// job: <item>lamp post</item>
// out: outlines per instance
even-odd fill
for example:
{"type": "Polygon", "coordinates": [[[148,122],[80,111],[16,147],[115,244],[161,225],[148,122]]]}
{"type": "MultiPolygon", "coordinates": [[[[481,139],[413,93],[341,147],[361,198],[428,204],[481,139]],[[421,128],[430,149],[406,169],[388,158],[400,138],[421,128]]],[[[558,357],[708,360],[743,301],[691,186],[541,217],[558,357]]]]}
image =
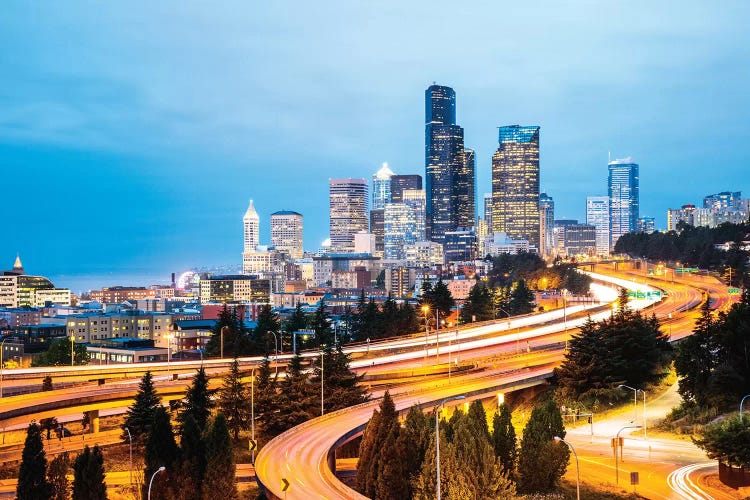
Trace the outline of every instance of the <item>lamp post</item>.
{"type": "Polygon", "coordinates": [[[633,390],[634,392],[634,417],[633,424],[637,424],[637,395],[638,389],[628,386],[624,384],[621,384],[616,387],[619,389],[626,389],[633,390]]]}
{"type": "Polygon", "coordinates": [[[439,316],[439,311],[436,307],[435,315],[436,319],[435,338],[436,336],[436,365],[439,365],[439,323],[440,325],[439,316]]]}
{"type": "Polygon", "coordinates": [[[424,368],[428,367],[427,366],[428,343],[428,321],[429,305],[423,305],[422,308],[425,320],[425,345],[424,364],[424,368]]]}
{"type": "Polygon", "coordinates": [[[224,338],[225,330],[229,330],[227,326],[223,326],[220,331],[220,358],[224,359],[224,338]]]}
{"type": "Polygon", "coordinates": [[[279,353],[278,344],[278,340],[275,332],[271,331],[270,332],[274,338],[275,360],[275,375],[278,376],[278,357],[279,353]]]}
{"type": "Polygon", "coordinates": [[[616,480],[616,485],[619,485],[619,465],[617,449],[619,445],[619,435],[623,430],[630,429],[639,429],[642,427],[635,425],[633,426],[626,426],[622,428],[616,433],[615,442],[615,458],[616,480]]]}
{"type": "MultiPolygon", "coordinates": [[[[253,367],[251,371],[251,439],[254,443],[255,440],[254,427],[254,384],[255,376],[254,374],[256,367],[253,367]]],[[[253,448],[252,452],[252,456],[251,460],[254,466],[255,452],[253,448]]]]}
{"type": "Polygon", "coordinates": [[[321,345],[321,416],[325,415],[324,414],[324,351],[321,345]]]}
{"type": "Polygon", "coordinates": [[[147,496],[147,500],[151,500],[151,489],[153,481],[156,475],[161,472],[165,470],[165,466],[161,466],[153,473],[149,482],[148,492],[147,496]]]}
{"type": "Polygon", "coordinates": [[[129,467],[130,481],[131,489],[133,484],[132,475],[132,436],[130,431],[128,427],[124,427],[128,435],[129,439],[129,467]]]}
{"type": "Polygon", "coordinates": [[[172,335],[170,334],[166,334],[165,337],[167,341],[167,345],[168,353],[167,351],[168,359],[167,358],[168,365],[168,374],[171,374],[171,343],[172,335]]]}
{"type": "Polygon", "coordinates": [[[75,335],[73,334],[72,333],[70,338],[71,340],[71,367],[75,366],[74,365],[74,345],[75,335]]]}
{"type": "Polygon", "coordinates": [[[567,316],[566,303],[566,299],[567,289],[562,289],[563,306],[564,314],[564,330],[566,334],[567,332],[567,316]]]}
{"type": "Polygon", "coordinates": [[[579,463],[576,451],[574,447],[568,442],[558,436],[554,436],[554,442],[561,442],[568,446],[573,453],[576,461],[576,467],[577,477],[576,481],[577,493],[577,500],[580,500],[580,474],[579,463]]]}
{"type": "Polygon", "coordinates": [[[439,435],[439,417],[440,411],[445,403],[451,401],[456,400],[465,399],[465,395],[456,396],[447,398],[441,401],[441,403],[437,406],[435,414],[435,422],[436,444],[436,460],[437,482],[437,499],[441,500],[440,465],[439,435]]]}
{"type": "MultiPolygon", "coordinates": [[[[750,397],[750,394],[746,395],[741,399],[739,409],[739,415],[740,423],[744,422],[743,421],[743,404],[746,398],[750,397]]],[[[0,398],[2,393],[0,391],[0,398]]]]}
{"type": "Polygon", "coordinates": [[[0,398],[4,397],[3,396],[3,375],[4,355],[4,342],[9,339],[6,336],[0,343],[0,398]]]}

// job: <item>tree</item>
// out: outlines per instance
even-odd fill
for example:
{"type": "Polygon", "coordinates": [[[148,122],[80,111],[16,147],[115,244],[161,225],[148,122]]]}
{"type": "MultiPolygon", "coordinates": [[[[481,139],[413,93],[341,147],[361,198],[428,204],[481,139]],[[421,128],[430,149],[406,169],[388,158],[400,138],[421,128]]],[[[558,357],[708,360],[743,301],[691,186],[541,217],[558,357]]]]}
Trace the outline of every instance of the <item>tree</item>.
{"type": "Polygon", "coordinates": [[[143,485],[143,496],[146,497],[148,486],[147,482],[151,476],[155,472],[163,465],[166,469],[163,478],[157,484],[155,480],[152,491],[155,498],[165,498],[173,494],[173,485],[175,469],[179,458],[179,449],[175,441],[174,434],[169,415],[164,407],[160,406],[154,412],[152,423],[147,437],[144,454],[144,477],[147,481],[143,485]]]}
{"type": "Polygon", "coordinates": [[[209,379],[202,365],[197,371],[182,403],[182,409],[178,416],[178,420],[182,426],[187,417],[192,417],[198,428],[200,435],[206,430],[211,411],[215,406],[212,397],[216,391],[208,389],[209,379]]]}
{"type": "MultiPolygon", "coordinates": [[[[387,390],[379,407],[373,412],[373,416],[365,430],[360,447],[360,457],[357,469],[357,489],[366,496],[375,498],[378,493],[380,479],[385,469],[385,462],[396,460],[395,444],[388,449],[386,453],[394,453],[388,456],[382,454],[383,446],[392,432],[396,432],[392,444],[396,441],[399,425],[394,403],[387,390]]],[[[396,473],[392,468],[388,474],[388,478],[392,479],[396,473]]],[[[386,488],[384,483],[380,488],[386,488]]]]}
{"type": "MultiPolygon", "coordinates": [[[[71,340],[67,337],[63,337],[53,341],[49,346],[48,350],[36,357],[32,363],[33,366],[71,366],[71,340]]],[[[83,365],[88,364],[90,358],[85,344],[81,343],[73,345],[75,365],[83,365]]]]}
{"type": "Polygon", "coordinates": [[[709,458],[734,467],[750,467],[750,419],[745,418],[741,421],[738,415],[721,422],[704,426],[698,438],[693,438],[694,443],[706,452],[709,458]]]}
{"type": "Polygon", "coordinates": [[[52,391],[53,390],[53,386],[52,377],[48,375],[44,377],[42,387],[42,392],[52,391]]]}
{"type": "Polygon", "coordinates": [[[493,417],[493,428],[492,441],[495,454],[507,475],[512,477],[514,473],[517,456],[517,442],[515,430],[512,424],[510,407],[505,403],[503,403],[493,417]]]}
{"type": "Polygon", "coordinates": [[[52,491],[46,475],[47,463],[41,437],[41,432],[39,426],[35,423],[31,423],[28,427],[19,472],[16,493],[17,500],[43,500],[51,498],[52,491]]]}
{"type": "MultiPolygon", "coordinates": [[[[284,330],[289,334],[289,338],[292,339],[293,332],[305,329],[307,328],[307,316],[303,310],[301,305],[298,301],[294,310],[284,323],[284,330]]],[[[289,350],[292,346],[290,339],[290,344],[286,345],[289,350]]],[[[302,339],[298,339],[299,342],[302,339]]]]}
{"type": "Polygon", "coordinates": [[[319,346],[333,346],[334,340],[334,333],[331,324],[330,317],[327,312],[325,302],[321,299],[320,303],[310,319],[310,327],[314,332],[319,346]]]}
{"type": "Polygon", "coordinates": [[[139,389],[135,397],[134,402],[128,409],[126,415],[125,420],[122,426],[123,431],[122,436],[123,441],[128,439],[128,435],[124,428],[128,428],[135,443],[142,444],[145,440],[148,434],[153,421],[155,412],[161,405],[161,397],[157,394],[153,384],[152,376],[150,372],[146,372],[143,376],[139,385],[139,389]]]}
{"type": "Polygon", "coordinates": [[[222,330],[223,334],[224,355],[238,356],[254,352],[254,347],[251,343],[243,319],[238,316],[236,307],[230,309],[225,304],[219,315],[217,323],[212,329],[212,335],[206,345],[206,354],[209,356],[221,356],[222,330]]]}
{"type": "Polygon", "coordinates": [[[275,340],[271,332],[278,333],[281,327],[281,324],[278,313],[274,312],[271,305],[268,304],[261,307],[257,317],[256,326],[253,332],[253,342],[258,348],[258,353],[265,355],[276,350],[274,344],[275,340]]]}
{"type": "Polygon", "coordinates": [[[452,296],[450,291],[445,283],[440,278],[435,285],[432,292],[432,298],[433,311],[436,307],[442,317],[448,316],[455,304],[455,301],[452,296]]]}
{"type": "Polygon", "coordinates": [[[409,481],[409,493],[402,498],[412,498],[412,493],[411,484],[419,474],[423,462],[430,442],[431,431],[433,433],[432,419],[429,415],[425,415],[417,406],[413,406],[407,414],[404,424],[399,433],[396,447],[400,454],[400,460],[403,464],[403,478],[409,481]]]}
{"type": "Polygon", "coordinates": [[[40,419],[40,425],[42,430],[46,431],[46,438],[47,440],[51,439],[51,431],[58,427],[58,422],[55,416],[50,418],[40,419]]]}
{"type": "Polygon", "coordinates": [[[718,348],[714,334],[714,322],[711,315],[710,300],[706,299],[703,304],[700,317],[697,321],[693,330],[693,334],[682,339],[678,345],[674,363],[676,371],[680,376],[679,381],[679,392],[685,402],[700,406],[706,406],[709,398],[709,386],[712,374],[718,363],[714,354],[718,348]]]}
{"type": "Polygon", "coordinates": [[[560,412],[551,399],[533,410],[529,420],[524,430],[519,455],[518,474],[520,487],[525,493],[546,492],[553,490],[558,484],[567,467],[570,453],[568,447],[554,442],[553,438],[557,436],[561,438],[565,438],[565,431],[560,412]]]}
{"type": "Polygon", "coordinates": [[[197,500],[201,498],[202,485],[206,470],[206,445],[203,437],[205,433],[201,432],[192,415],[187,415],[184,419],[182,426],[180,438],[180,462],[177,473],[178,478],[176,483],[179,489],[179,498],[186,500],[197,500]]]}
{"type": "Polygon", "coordinates": [[[227,421],[222,413],[218,413],[212,423],[206,438],[206,471],[202,487],[202,499],[207,500],[212,500],[219,494],[224,498],[232,500],[238,497],[235,480],[236,468],[234,461],[230,436],[227,421]]]}
{"type": "Polygon", "coordinates": [[[68,500],[70,492],[69,491],[70,485],[67,476],[71,464],[69,456],[67,452],[62,452],[55,457],[49,464],[48,470],[47,474],[52,493],[50,499],[53,500],[68,500]]]}
{"type": "Polygon", "coordinates": [[[267,434],[264,424],[267,420],[263,415],[269,415],[277,410],[277,377],[273,375],[270,366],[270,360],[267,355],[263,359],[258,369],[254,384],[255,396],[255,416],[261,426],[261,431],[269,438],[274,437],[267,434]]]}
{"type": "Polygon", "coordinates": [[[83,450],[76,458],[73,465],[74,471],[73,491],[72,500],[107,500],[107,490],[105,481],[104,458],[99,446],[95,446],[92,450],[86,445],[83,450]]]}
{"type": "Polygon", "coordinates": [[[297,354],[291,359],[286,371],[286,376],[280,385],[279,393],[275,401],[275,412],[264,412],[261,416],[261,425],[268,436],[275,436],[302,423],[319,414],[320,394],[317,387],[311,385],[307,374],[302,370],[302,358],[297,354]]]}
{"type": "MultiPolygon", "coordinates": [[[[323,351],[323,383],[324,399],[326,412],[334,411],[365,402],[369,397],[367,391],[359,384],[363,376],[352,372],[349,367],[350,357],[340,349],[327,349],[323,351]]],[[[321,359],[318,355],[314,362],[314,374],[310,379],[314,387],[320,387],[321,367],[321,359]]]]}
{"type": "Polygon", "coordinates": [[[510,295],[510,300],[508,305],[508,309],[511,315],[515,315],[528,314],[534,311],[535,294],[528,288],[524,279],[519,279],[516,283],[510,295]]]}
{"type": "Polygon", "coordinates": [[[495,319],[495,310],[492,293],[483,282],[479,282],[472,287],[460,313],[459,319],[461,323],[470,323],[476,321],[486,321],[495,319]]]}
{"type": "Polygon", "coordinates": [[[235,358],[231,366],[230,371],[223,380],[223,384],[218,393],[218,407],[224,416],[226,423],[231,431],[235,440],[239,440],[239,431],[247,428],[250,421],[251,405],[250,395],[246,386],[242,383],[238,360],[235,358]]]}

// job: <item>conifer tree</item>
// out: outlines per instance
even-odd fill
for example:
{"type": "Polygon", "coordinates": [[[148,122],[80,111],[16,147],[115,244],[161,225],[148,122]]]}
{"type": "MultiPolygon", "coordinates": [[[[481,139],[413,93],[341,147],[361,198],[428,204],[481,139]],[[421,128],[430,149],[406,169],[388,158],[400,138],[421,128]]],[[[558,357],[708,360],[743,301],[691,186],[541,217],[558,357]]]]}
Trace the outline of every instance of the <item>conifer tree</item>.
{"type": "Polygon", "coordinates": [[[181,410],[178,416],[178,422],[183,426],[187,417],[192,417],[199,430],[200,435],[206,430],[211,411],[215,405],[212,396],[217,391],[208,389],[209,379],[203,366],[201,366],[197,371],[181,405],[181,410]]]}
{"type": "Polygon", "coordinates": [[[379,500],[398,500],[405,499],[410,497],[410,490],[409,477],[405,473],[405,464],[403,461],[403,454],[398,451],[398,444],[399,428],[397,423],[391,426],[384,440],[380,445],[378,462],[379,464],[379,473],[375,479],[377,481],[375,498],[379,500]]]}
{"type": "Polygon", "coordinates": [[[235,500],[238,496],[235,480],[236,468],[234,461],[231,440],[226,418],[219,412],[213,421],[206,437],[206,470],[202,487],[202,499],[207,500],[214,500],[219,494],[223,499],[235,500]]]}
{"type": "Polygon", "coordinates": [[[515,471],[515,467],[517,455],[517,443],[516,434],[511,419],[511,413],[510,408],[507,403],[503,403],[493,417],[493,432],[492,436],[494,452],[508,477],[513,477],[515,471]]]}
{"type": "Polygon", "coordinates": [[[45,376],[43,380],[42,389],[40,389],[44,392],[53,390],[53,386],[52,377],[48,375],[46,376],[45,376]]]}
{"type": "Polygon", "coordinates": [[[431,418],[423,413],[417,406],[413,406],[408,412],[402,428],[399,433],[397,448],[402,454],[401,460],[404,464],[404,476],[411,481],[419,474],[430,440],[430,433],[434,431],[431,424],[431,418]]]}
{"type": "Polygon", "coordinates": [[[519,486],[525,493],[546,492],[554,489],[567,468],[570,452],[567,446],[558,446],[553,439],[556,435],[561,438],[565,438],[565,431],[560,412],[551,400],[534,409],[524,430],[519,455],[518,472],[519,486]]]}
{"type": "Polygon", "coordinates": [[[274,338],[271,332],[279,332],[281,324],[278,313],[274,312],[270,304],[265,304],[260,310],[257,317],[256,326],[253,330],[253,341],[258,348],[255,353],[265,355],[275,351],[274,344],[274,338]]]}
{"type": "Polygon", "coordinates": [[[441,277],[435,285],[432,291],[433,312],[435,308],[439,311],[440,318],[446,318],[450,313],[455,304],[455,300],[452,296],[450,291],[445,283],[443,282],[441,277]]]}
{"type": "Polygon", "coordinates": [[[509,308],[509,312],[513,315],[527,314],[533,312],[535,299],[534,294],[528,287],[524,279],[519,279],[512,291],[510,295],[509,308]]]}
{"type": "Polygon", "coordinates": [[[321,299],[318,307],[310,319],[310,327],[314,332],[319,346],[333,346],[334,342],[334,334],[324,300],[321,299]]]}
{"type": "Polygon", "coordinates": [[[360,492],[369,497],[373,498],[377,495],[379,479],[382,475],[384,464],[390,457],[384,457],[381,452],[383,445],[394,428],[396,433],[394,441],[397,437],[399,425],[394,403],[387,390],[379,407],[374,413],[370,423],[367,428],[360,447],[360,458],[357,473],[357,485],[360,492]]]}
{"type": "Polygon", "coordinates": [[[16,492],[16,496],[18,500],[42,500],[49,499],[52,493],[50,484],[48,483],[46,474],[47,464],[41,436],[41,431],[39,427],[36,423],[32,422],[28,427],[20,466],[16,492]]]}
{"type": "Polygon", "coordinates": [[[310,384],[308,375],[302,370],[302,357],[296,354],[290,361],[286,371],[286,376],[279,385],[279,393],[275,400],[275,411],[269,413],[265,412],[260,415],[262,428],[268,436],[275,436],[320,414],[320,397],[319,388],[310,384]]]}
{"type": "MultiPolygon", "coordinates": [[[[324,382],[323,386],[325,407],[326,412],[334,411],[365,402],[369,396],[364,388],[359,384],[363,376],[355,373],[349,369],[350,357],[339,348],[334,350],[326,349],[323,354],[324,382]]],[[[318,355],[314,362],[314,374],[310,379],[314,387],[320,387],[321,365],[321,359],[318,355]]]]}
{"type": "MultiPolygon", "coordinates": [[[[178,463],[179,455],[179,449],[176,443],[169,415],[164,407],[159,406],[154,413],[153,420],[146,441],[144,456],[145,467],[144,476],[148,481],[152,474],[162,466],[166,468],[162,478],[152,486],[152,495],[156,498],[163,498],[173,494],[174,490],[172,483],[175,478],[175,467],[178,463]]],[[[148,486],[144,481],[143,491],[145,498],[148,486]]]]}
{"type": "Polygon", "coordinates": [[[218,393],[218,407],[224,416],[227,425],[231,431],[235,440],[239,439],[239,431],[247,428],[250,422],[251,404],[250,395],[247,386],[242,382],[239,367],[238,360],[235,358],[231,366],[230,372],[224,377],[223,384],[218,393]]]}
{"type": "Polygon", "coordinates": [[[134,442],[138,444],[142,444],[146,438],[153,420],[156,409],[161,407],[161,398],[157,393],[154,386],[151,373],[147,371],[142,378],[133,404],[128,408],[125,420],[122,426],[123,431],[122,438],[126,443],[128,439],[128,434],[124,429],[127,427],[130,431],[134,442]]]}
{"type": "Polygon", "coordinates": [[[47,475],[51,490],[51,500],[68,500],[70,493],[70,486],[67,475],[71,465],[70,459],[67,452],[62,452],[55,457],[49,464],[47,475]]]}
{"type": "Polygon", "coordinates": [[[73,465],[74,473],[73,491],[72,500],[107,500],[107,491],[105,482],[104,459],[100,449],[97,445],[92,449],[86,445],[83,450],[76,458],[73,465]]]}
{"type": "Polygon", "coordinates": [[[180,500],[200,500],[202,483],[206,473],[206,453],[204,437],[205,433],[201,432],[192,415],[187,415],[183,421],[180,438],[180,463],[177,471],[179,495],[180,500]]]}
{"type": "MultiPolygon", "coordinates": [[[[291,350],[292,346],[291,337],[292,339],[293,332],[306,329],[308,320],[306,315],[302,308],[301,304],[298,302],[296,305],[294,310],[284,323],[284,329],[287,333],[289,338],[289,344],[284,344],[286,349],[291,350]]],[[[305,346],[299,344],[304,342],[300,337],[297,340],[297,346],[299,350],[305,346]]]]}

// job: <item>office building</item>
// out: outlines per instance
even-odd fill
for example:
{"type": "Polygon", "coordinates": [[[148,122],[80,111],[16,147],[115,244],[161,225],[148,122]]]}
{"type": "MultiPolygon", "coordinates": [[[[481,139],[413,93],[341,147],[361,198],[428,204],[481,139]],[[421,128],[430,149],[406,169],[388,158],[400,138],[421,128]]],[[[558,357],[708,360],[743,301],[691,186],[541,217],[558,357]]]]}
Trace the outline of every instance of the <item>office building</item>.
{"type": "Polygon", "coordinates": [[[348,179],[330,179],[329,183],[330,193],[330,229],[331,251],[335,253],[352,253],[354,249],[354,234],[368,230],[367,204],[368,182],[364,179],[348,179]]]}
{"type": "Polygon", "coordinates": [[[654,217],[644,217],[646,216],[638,218],[638,231],[648,234],[655,232],[655,222],[654,217]]]}
{"type": "MultiPolygon", "coordinates": [[[[384,255],[384,233],[385,229],[384,227],[385,209],[382,208],[370,210],[369,221],[370,233],[374,235],[375,243],[373,250],[373,255],[381,257],[384,255]]],[[[356,249],[355,253],[359,253],[356,249]]]]}
{"type": "Polygon", "coordinates": [[[425,240],[425,192],[421,190],[404,190],[401,196],[403,203],[389,203],[385,205],[384,224],[384,255],[387,260],[405,260],[405,245],[425,240]]]}
{"type": "Polygon", "coordinates": [[[406,257],[406,266],[416,268],[428,268],[440,265],[444,263],[443,245],[439,243],[431,241],[418,241],[413,244],[406,245],[405,249],[406,257]]]}
{"type": "Polygon", "coordinates": [[[404,190],[422,190],[422,176],[414,174],[410,174],[408,175],[392,175],[390,185],[391,193],[391,201],[395,203],[399,203],[403,201],[402,194],[404,190]]]}
{"type": "Polygon", "coordinates": [[[592,256],[597,253],[596,226],[588,224],[573,224],[565,227],[565,252],[568,256],[583,255],[592,256]]]}
{"type": "Polygon", "coordinates": [[[13,268],[3,272],[0,276],[0,307],[43,307],[48,303],[58,305],[70,305],[72,296],[69,289],[56,288],[52,282],[45,277],[28,275],[23,267],[19,256],[17,256],[13,268]]]}
{"type": "Polygon", "coordinates": [[[480,249],[482,258],[489,255],[494,257],[503,254],[516,254],[520,252],[529,252],[529,242],[523,239],[515,240],[511,238],[505,233],[494,233],[483,238],[480,242],[480,249]]]}
{"type": "Polygon", "coordinates": [[[499,133],[499,145],[492,161],[492,232],[504,232],[514,239],[526,239],[534,248],[539,248],[540,240],[539,227],[540,223],[539,206],[539,126],[500,126],[499,133]]]}
{"type": "Polygon", "coordinates": [[[383,209],[386,203],[391,202],[391,180],[394,174],[388,167],[388,164],[384,162],[380,170],[373,175],[372,209],[383,209]]]}
{"type": "Polygon", "coordinates": [[[445,263],[452,262],[464,262],[473,260],[477,257],[478,251],[477,239],[475,233],[469,230],[460,230],[456,231],[449,231],[445,233],[444,254],[445,263]]]}
{"type": "Polygon", "coordinates": [[[609,218],[610,214],[609,201],[609,196],[588,196],[586,202],[586,224],[593,225],[596,229],[596,253],[599,255],[609,255],[610,249],[610,223],[609,218]]]}
{"type": "Polygon", "coordinates": [[[464,145],[464,129],[456,125],[455,100],[455,92],[449,87],[433,85],[425,91],[425,102],[426,106],[425,121],[426,208],[428,239],[443,243],[445,232],[459,228],[459,198],[466,195],[468,173],[464,145]]]}
{"type": "Polygon", "coordinates": [[[271,245],[281,252],[285,253],[294,259],[302,258],[304,253],[303,246],[303,216],[297,212],[284,210],[271,214],[271,245]]]}
{"type": "Polygon", "coordinates": [[[427,239],[426,234],[426,191],[419,189],[414,190],[404,190],[402,193],[402,198],[403,202],[410,210],[414,212],[414,216],[415,224],[413,237],[415,241],[423,241],[427,239]]]}
{"type": "Polygon", "coordinates": [[[485,193],[484,196],[483,214],[485,222],[486,222],[489,229],[491,230],[492,226],[492,193],[485,193]]]}
{"type": "Polygon", "coordinates": [[[252,199],[250,200],[248,208],[243,216],[244,238],[244,247],[243,252],[254,251],[259,244],[259,217],[257,212],[254,207],[252,199]]]}
{"type": "Polygon", "coordinates": [[[610,249],[614,250],[617,241],[621,235],[637,230],[637,221],[639,217],[639,166],[631,157],[610,161],[608,165],[609,174],[608,179],[608,194],[610,202],[610,249]]]}
{"type": "Polygon", "coordinates": [[[703,208],[707,208],[711,210],[715,213],[726,211],[737,211],[741,210],[742,199],[741,192],[721,192],[704,197],[703,202],[703,208]]]}
{"type": "Polygon", "coordinates": [[[550,256],[554,250],[554,199],[545,193],[540,193],[539,200],[539,215],[540,213],[539,224],[540,243],[539,250],[540,254],[545,257],[550,256]]]}
{"type": "Polygon", "coordinates": [[[244,302],[262,304],[267,304],[270,300],[270,283],[268,279],[259,279],[244,275],[216,275],[200,279],[200,300],[202,304],[210,302],[226,303],[231,302],[244,302]]]}
{"type": "Polygon", "coordinates": [[[464,149],[464,162],[463,167],[458,173],[454,181],[454,186],[456,191],[457,215],[457,227],[468,229],[473,227],[475,220],[475,169],[475,151],[470,149],[464,149]]]}
{"type": "Polygon", "coordinates": [[[696,209],[695,205],[687,204],[678,209],[667,209],[667,231],[677,231],[680,222],[693,227],[695,224],[694,216],[696,209]]]}
{"type": "Polygon", "coordinates": [[[559,255],[563,255],[566,253],[565,248],[565,232],[567,227],[578,224],[578,220],[569,219],[554,220],[554,225],[553,236],[555,252],[559,255]]]}

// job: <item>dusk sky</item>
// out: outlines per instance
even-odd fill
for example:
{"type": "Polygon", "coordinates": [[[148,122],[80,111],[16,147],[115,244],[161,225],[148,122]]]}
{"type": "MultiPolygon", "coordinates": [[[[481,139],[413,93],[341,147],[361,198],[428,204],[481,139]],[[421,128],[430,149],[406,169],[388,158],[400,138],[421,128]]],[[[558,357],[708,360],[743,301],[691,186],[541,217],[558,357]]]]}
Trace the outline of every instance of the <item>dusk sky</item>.
{"type": "Polygon", "coordinates": [[[251,197],[261,217],[261,242],[269,242],[269,213],[285,208],[304,214],[306,249],[315,250],[328,235],[328,178],[361,176],[369,179],[385,160],[396,173],[424,173],[424,90],[434,81],[454,88],[457,95],[457,122],[465,128],[466,146],[476,149],[479,201],[490,188],[490,166],[500,124],[540,125],[541,188],[556,200],[556,218],[585,218],[585,196],[606,194],[607,158],[631,156],[640,164],[641,214],[656,217],[658,227],[666,226],[666,210],[687,203],[701,204],[703,195],[732,189],[750,197],[750,2],[600,2],[446,2],[442,1],[210,2],[32,2],[4,1],[0,27],[0,164],[5,211],[0,269],[10,268],[18,251],[28,272],[54,277],[58,286],[71,286],[59,276],[114,272],[164,276],[194,266],[241,263],[243,214],[251,197]]]}

